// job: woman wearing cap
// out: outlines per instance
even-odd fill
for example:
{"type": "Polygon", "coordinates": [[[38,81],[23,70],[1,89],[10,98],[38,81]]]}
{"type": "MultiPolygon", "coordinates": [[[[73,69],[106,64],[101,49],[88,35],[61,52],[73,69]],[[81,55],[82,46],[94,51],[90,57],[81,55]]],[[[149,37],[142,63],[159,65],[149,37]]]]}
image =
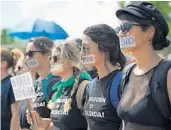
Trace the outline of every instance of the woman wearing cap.
{"type": "Polygon", "coordinates": [[[32,68],[36,69],[39,76],[39,78],[35,81],[34,85],[36,94],[36,98],[32,99],[32,101],[33,109],[39,113],[41,117],[45,118],[49,118],[50,116],[50,109],[47,108],[48,94],[48,90],[51,89],[52,86],[61,79],[59,76],[55,77],[53,77],[51,73],[50,73],[48,57],[51,55],[51,49],[53,48],[54,44],[49,38],[45,37],[38,37],[30,39],[26,49],[25,59],[26,57],[28,67],[32,69],[32,68]]]}
{"type": "Polygon", "coordinates": [[[84,107],[84,113],[87,120],[88,126],[88,130],[119,130],[121,122],[121,121],[117,114],[116,110],[117,104],[118,106],[117,92],[119,84],[121,78],[121,74],[120,72],[123,67],[124,67],[126,60],[120,49],[119,44],[119,39],[115,33],[114,28],[113,30],[110,26],[103,24],[98,24],[100,25],[96,25],[88,27],[84,32],[82,40],[83,44],[82,53],[82,61],[85,67],[89,69],[96,67],[98,71],[98,78],[94,79],[90,84],[87,90],[86,101],[84,107]]]}
{"type": "MultiPolygon", "coordinates": [[[[55,84],[52,88],[52,92],[49,96],[51,97],[51,100],[48,105],[51,110],[51,119],[44,118],[40,118],[40,117],[37,112],[32,112],[33,117],[35,115],[37,119],[38,128],[42,128],[48,130],[52,130],[54,127],[54,130],[85,130],[87,129],[87,125],[86,121],[82,115],[80,109],[78,109],[78,101],[76,97],[78,88],[83,87],[88,83],[91,78],[85,71],[81,71],[80,67],[79,69],[80,63],[80,57],[79,52],[80,54],[78,47],[75,42],[70,41],[66,41],[63,43],[57,43],[56,47],[53,48],[52,52],[52,56],[50,57],[51,71],[54,75],[60,75],[62,78],[62,80],[55,84]]],[[[31,116],[27,115],[28,119],[28,122],[32,123],[31,122],[30,117],[31,116]]]]}
{"type": "MultiPolygon", "coordinates": [[[[123,90],[122,93],[122,97],[118,106],[118,114],[123,121],[123,130],[166,130],[169,123],[169,119],[165,119],[158,108],[156,104],[156,97],[152,97],[152,91],[155,86],[151,86],[151,80],[153,76],[152,74],[156,72],[158,66],[163,64],[163,60],[155,52],[155,50],[161,50],[164,48],[169,46],[170,41],[167,40],[167,35],[169,30],[168,25],[165,20],[164,17],[155,6],[147,2],[136,2],[136,3],[129,5],[125,8],[121,9],[116,12],[116,16],[120,19],[122,23],[116,31],[117,31],[120,38],[120,44],[122,51],[126,53],[131,52],[135,58],[136,62],[129,74],[127,79],[123,80],[123,82],[128,82],[122,86],[123,90]]],[[[168,99],[171,103],[171,79],[171,69],[169,69],[165,80],[167,85],[162,87],[165,87],[167,92],[160,97],[161,99],[168,94],[168,99]]],[[[155,91],[160,91],[159,89],[155,91]]],[[[125,72],[128,73],[128,71],[125,72]]]]}

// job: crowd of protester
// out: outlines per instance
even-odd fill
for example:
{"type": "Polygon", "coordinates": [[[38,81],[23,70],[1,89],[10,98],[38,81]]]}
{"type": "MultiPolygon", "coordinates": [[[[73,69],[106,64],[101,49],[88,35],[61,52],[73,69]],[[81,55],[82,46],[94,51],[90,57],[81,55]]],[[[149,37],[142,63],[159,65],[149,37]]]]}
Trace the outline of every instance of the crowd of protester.
{"type": "Polygon", "coordinates": [[[0,52],[1,58],[1,129],[4,130],[171,130],[171,66],[170,55],[164,59],[157,55],[156,50],[161,50],[169,46],[170,42],[167,38],[169,27],[164,17],[158,9],[149,2],[135,2],[122,9],[117,10],[116,15],[121,22],[121,25],[114,29],[108,25],[104,24],[93,25],[85,29],[81,38],[71,38],[55,43],[48,38],[43,36],[31,38],[28,42],[25,53],[16,48],[12,50],[1,48],[0,52]],[[30,71],[34,84],[35,98],[18,101],[16,101],[11,83],[10,78],[16,76],[26,73],[30,71]],[[34,66],[28,63],[34,61],[34,66]]]}

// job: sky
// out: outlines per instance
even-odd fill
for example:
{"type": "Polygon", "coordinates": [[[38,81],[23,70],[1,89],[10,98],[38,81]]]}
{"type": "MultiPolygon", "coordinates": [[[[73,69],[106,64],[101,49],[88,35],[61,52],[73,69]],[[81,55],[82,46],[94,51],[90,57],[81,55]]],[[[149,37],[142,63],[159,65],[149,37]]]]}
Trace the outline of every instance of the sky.
{"type": "Polygon", "coordinates": [[[16,27],[18,24],[28,21],[32,21],[38,18],[56,22],[58,24],[68,32],[69,36],[73,37],[77,37],[80,36],[86,27],[96,24],[100,24],[102,23],[107,24],[114,28],[118,26],[119,22],[116,17],[115,15],[115,11],[119,8],[118,3],[113,0],[111,1],[105,1],[101,2],[93,1],[0,1],[1,16],[0,20],[1,18],[0,28],[8,28],[12,29],[16,27]]]}

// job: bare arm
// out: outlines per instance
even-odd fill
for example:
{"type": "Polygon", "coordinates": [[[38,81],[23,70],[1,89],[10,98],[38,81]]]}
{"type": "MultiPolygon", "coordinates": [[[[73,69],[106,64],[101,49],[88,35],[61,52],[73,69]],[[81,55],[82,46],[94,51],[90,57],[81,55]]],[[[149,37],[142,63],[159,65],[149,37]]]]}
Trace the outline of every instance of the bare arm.
{"type": "Polygon", "coordinates": [[[170,105],[171,103],[171,68],[168,72],[167,79],[167,87],[170,101],[170,105]]]}
{"type": "Polygon", "coordinates": [[[19,110],[18,112],[19,108],[19,102],[14,102],[16,103],[11,104],[11,111],[12,115],[10,127],[10,130],[19,130],[19,110]]]}
{"type": "Polygon", "coordinates": [[[51,122],[52,123],[50,118],[42,118],[40,126],[41,126],[46,129],[50,126],[51,122]]]}
{"type": "Polygon", "coordinates": [[[54,126],[52,121],[50,125],[47,129],[48,130],[54,130],[54,126]]]}

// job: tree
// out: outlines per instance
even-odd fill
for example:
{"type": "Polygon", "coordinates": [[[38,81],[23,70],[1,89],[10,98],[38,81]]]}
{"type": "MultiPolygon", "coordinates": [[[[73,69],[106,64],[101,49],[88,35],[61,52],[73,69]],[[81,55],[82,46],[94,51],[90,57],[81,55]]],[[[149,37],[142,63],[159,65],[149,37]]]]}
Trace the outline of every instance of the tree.
{"type": "Polygon", "coordinates": [[[14,44],[15,43],[15,39],[8,36],[8,31],[10,30],[6,29],[2,29],[1,32],[1,44],[14,44]]]}

